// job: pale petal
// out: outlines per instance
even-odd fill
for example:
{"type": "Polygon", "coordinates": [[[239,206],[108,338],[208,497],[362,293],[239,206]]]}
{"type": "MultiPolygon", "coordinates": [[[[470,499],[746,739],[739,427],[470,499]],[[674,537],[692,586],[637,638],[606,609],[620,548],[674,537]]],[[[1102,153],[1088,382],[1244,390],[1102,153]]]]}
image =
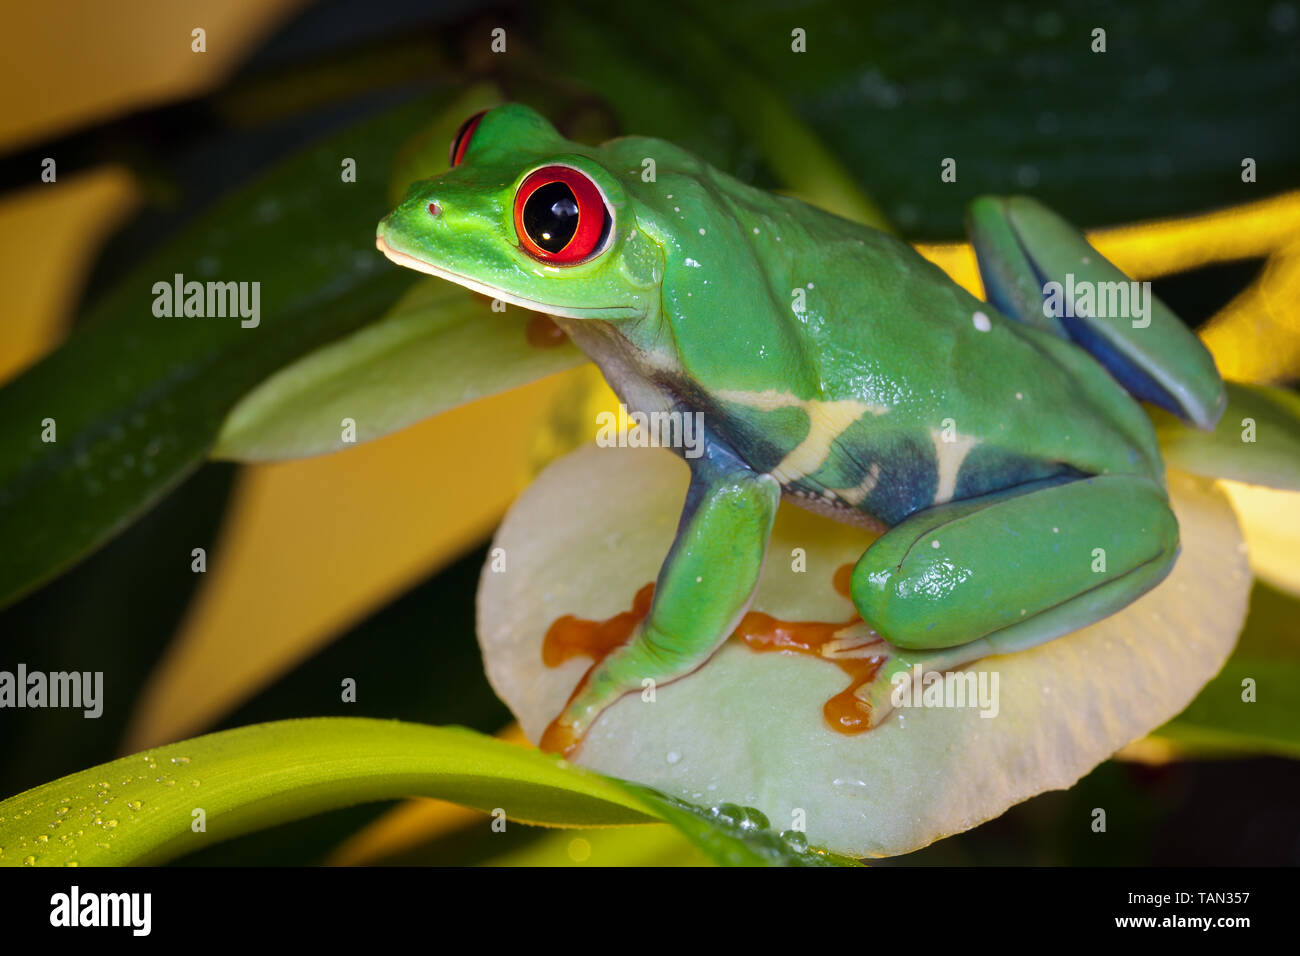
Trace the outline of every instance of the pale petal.
{"type": "MultiPolygon", "coordinates": [[[[731,641],[696,673],[660,688],[654,703],[632,694],[613,705],[594,726],[577,757],[578,763],[706,805],[726,801],[758,807],[778,829],[789,829],[803,810],[809,842],[857,856],[897,855],[976,825],[1036,793],[1070,785],[1118,749],[1176,715],[1227,659],[1244,619],[1251,577],[1232,509],[1210,481],[1172,473],[1170,483],[1183,534],[1183,552],[1173,573],[1157,589],[1109,620],[1023,653],[986,659],[975,668],[1000,674],[1000,713],[989,720],[970,708],[900,710],[876,729],[854,737],[835,733],[822,719],[822,703],[845,686],[842,672],[821,660],[774,653],[757,654],[731,641]]],[[[479,588],[479,630],[490,680],[533,741],[562,707],[588,662],[574,659],[551,671],[540,664],[540,643],[550,622],[564,614],[599,618],[627,609],[636,590],[654,578],[674,532],[687,478],[686,466],[663,449],[622,450],[587,447],[549,466],[516,503],[496,536],[498,572],[490,559],[479,588]]],[[[846,620],[852,608],[830,585],[835,567],[856,559],[871,538],[863,532],[783,506],[754,608],[788,620],[846,620]],[[791,571],[793,548],[807,549],[807,572],[791,571]]]]}

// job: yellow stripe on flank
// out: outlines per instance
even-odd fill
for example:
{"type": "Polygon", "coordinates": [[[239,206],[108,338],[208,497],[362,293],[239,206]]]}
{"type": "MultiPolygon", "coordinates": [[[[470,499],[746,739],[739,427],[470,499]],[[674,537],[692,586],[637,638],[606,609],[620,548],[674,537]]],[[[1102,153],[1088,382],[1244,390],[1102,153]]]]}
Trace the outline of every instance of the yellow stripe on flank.
{"type": "Polygon", "coordinates": [[[865,414],[882,415],[888,411],[887,407],[851,399],[828,401],[813,399],[801,399],[789,393],[770,390],[759,392],[725,390],[717,393],[721,399],[765,412],[788,407],[798,407],[804,411],[809,421],[809,430],[803,441],[789,453],[771,473],[780,483],[789,484],[815,472],[827,461],[833,442],[865,414]]]}
{"type": "Polygon", "coordinates": [[[879,462],[872,462],[869,469],[868,473],[858,485],[850,488],[838,489],[832,489],[833,493],[848,504],[857,507],[873,491],[878,483],[881,469],[879,462]]]}
{"type": "Polygon", "coordinates": [[[933,504],[946,503],[952,499],[960,470],[964,460],[972,448],[979,444],[979,440],[971,436],[956,435],[952,441],[945,440],[941,432],[932,430],[931,435],[935,446],[937,466],[937,487],[933,504]]]}
{"type": "Polygon", "coordinates": [[[787,407],[802,407],[807,403],[790,393],[770,389],[759,392],[751,392],[740,390],[722,390],[717,393],[718,397],[725,401],[767,412],[787,407]]]}

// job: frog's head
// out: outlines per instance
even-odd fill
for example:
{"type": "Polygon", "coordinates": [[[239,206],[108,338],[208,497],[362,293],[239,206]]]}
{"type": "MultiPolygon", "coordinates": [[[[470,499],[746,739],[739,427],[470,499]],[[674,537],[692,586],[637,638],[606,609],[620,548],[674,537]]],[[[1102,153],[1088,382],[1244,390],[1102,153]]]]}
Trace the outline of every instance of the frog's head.
{"type": "Polygon", "coordinates": [[[644,316],[655,309],[662,259],[660,249],[638,227],[629,199],[615,172],[602,163],[600,151],[564,139],[543,117],[523,105],[507,104],[469,118],[451,143],[451,168],[442,175],[412,184],[404,201],[378,224],[377,247],[395,263],[451,281],[524,308],[567,317],[612,319],[644,316]]]}

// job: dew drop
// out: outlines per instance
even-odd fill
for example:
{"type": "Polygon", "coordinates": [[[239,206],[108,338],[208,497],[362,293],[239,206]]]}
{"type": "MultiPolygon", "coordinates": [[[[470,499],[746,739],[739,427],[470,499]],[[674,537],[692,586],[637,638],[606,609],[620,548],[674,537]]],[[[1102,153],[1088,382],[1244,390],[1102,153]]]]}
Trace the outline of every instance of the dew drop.
{"type": "Polygon", "coordinates": [[[803,853],[807,851],[808,845],[806,836],[803,832],[794,830],[790,830],[781,832],[780,837],[787,847],[794,852],[803,853]]]}

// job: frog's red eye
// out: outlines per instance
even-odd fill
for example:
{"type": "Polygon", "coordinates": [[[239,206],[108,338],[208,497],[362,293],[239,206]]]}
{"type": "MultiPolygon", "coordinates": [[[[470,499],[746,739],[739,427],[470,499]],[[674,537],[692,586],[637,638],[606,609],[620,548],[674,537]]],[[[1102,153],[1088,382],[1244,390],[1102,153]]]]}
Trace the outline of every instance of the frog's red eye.
{"type": "Polygon", "coordinates": [[[526,251],[541,260],[559,264],[573,264],[587,259],[604,244],[612,224],[611,217],[599,189],[589,177],[574,168],[565,166],[548,166],[536,170],[526,178],[517,191],[514,206],[515,228],[521,244],[526,251]]]}
{"type": "Polygon", "coordinates": [[[451,142],[449,153],[449,161],[451,168],[459,165],[462,160],[474,133],[486,112],[480,111],[467,119],[458,129],[451,142]]]}

